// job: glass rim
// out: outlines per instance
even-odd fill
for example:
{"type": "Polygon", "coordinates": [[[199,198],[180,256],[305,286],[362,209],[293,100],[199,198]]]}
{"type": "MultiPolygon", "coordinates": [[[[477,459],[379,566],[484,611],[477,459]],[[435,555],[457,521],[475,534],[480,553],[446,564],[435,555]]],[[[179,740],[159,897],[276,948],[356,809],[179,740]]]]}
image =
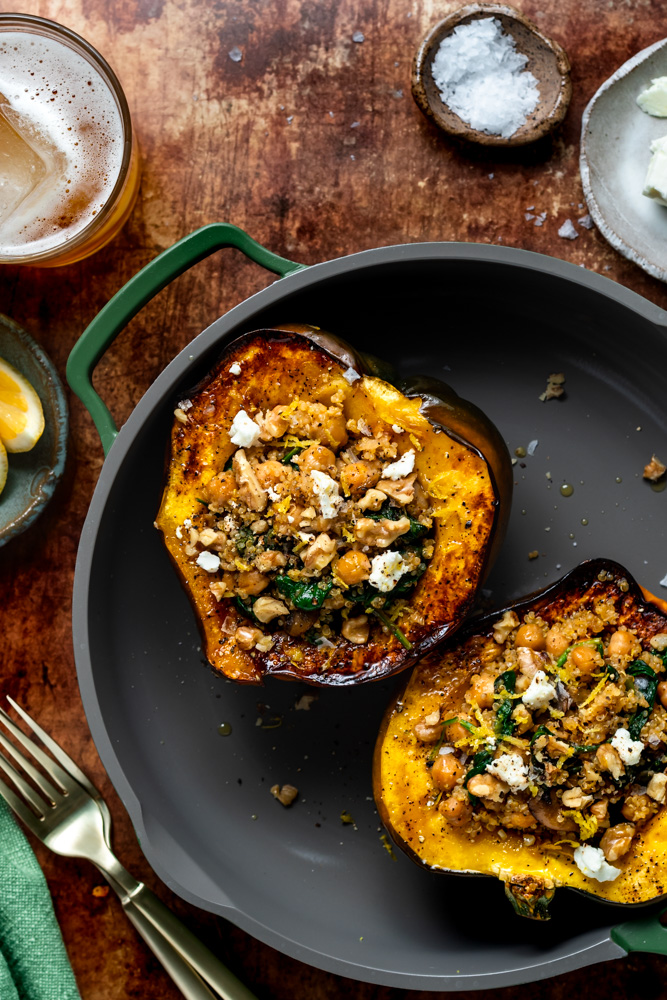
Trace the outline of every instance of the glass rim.
{"type": "Polygon", "coordinates": [[[0,34],[9,29],[33,28],[37,34],[46,34],[59,40],[64,40],[75,50],[80,52],[100,73],[104,82],[108,85],[118,105],[123,128],[123,154],[117,179],[102,210],[79,233],[56,248],[19,256],[4,256],[0,250],[0,263],[20,265],[47,260],[62,254],[65,249],[75,248],[86,241],[104,222],[115,206],[124,187],[128,176],[134,143],[134,136],[128,102],[117,75],[109,64],[93,45],[73,30],[55,21],[32,14],[16,12],[0,12],[0,34]]]}

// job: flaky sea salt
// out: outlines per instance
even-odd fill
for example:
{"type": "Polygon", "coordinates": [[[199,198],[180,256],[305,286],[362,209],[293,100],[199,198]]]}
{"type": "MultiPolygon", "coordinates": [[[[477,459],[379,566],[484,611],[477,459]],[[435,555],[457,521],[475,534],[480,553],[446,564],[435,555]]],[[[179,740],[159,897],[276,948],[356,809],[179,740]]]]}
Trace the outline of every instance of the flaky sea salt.
{"type": "Polygon", "coordinates": [[[508,138],[526,123],[527,117],[536,108],[539,101],[538,80],[524,68],[528,60],[526,56],[516,51],[514,39],[503,31],[498,18],[489,17],[478,19],[459,25],[441,43],[432,64],[432,75],[443,101],[464,121],[479,131],[508,138]]]}

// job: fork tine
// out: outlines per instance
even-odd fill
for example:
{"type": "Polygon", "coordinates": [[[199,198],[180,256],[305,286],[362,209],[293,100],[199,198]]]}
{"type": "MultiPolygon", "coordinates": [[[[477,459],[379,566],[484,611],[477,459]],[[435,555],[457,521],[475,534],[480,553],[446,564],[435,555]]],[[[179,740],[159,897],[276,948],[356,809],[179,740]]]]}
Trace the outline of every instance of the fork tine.
{"type": "Polygon", "coordinates": [[[30,830],[37,833],[37,826],[39,819],[11,789],[0,779],[0,794],[5,800],[12,810],[14,811],[30,830]]]}
{"type": "Polygon", "coordinates": [[[33,808],[36,816],[43,819],[50,806],[40,798],[26,781],[14,768],[0,752],[0,767],[33,808]]]}
{"type": "Polygon", "coordinates": [[[16,703],[10,696],[6,696],[7,700],[24,721],[29,725],[32,730],[67,772],[95,797],[100,798],[100,794],[84,773],[55,740],[36,723],[21,706],[16,703]]]}
{"type": "Polygon", "coordinates": [[[23,754],[0,732],[0,745],[19,765],[26,774],[27,773],[45,797],[50,805],[55,806],[57,801],[62,799],[62,794],[55,789],[23,754]]]}
{"type": "MultiPolygon", "coordinates": [[[[51,778],[59,783],[62,792],[66,794],[73,786],[74,780],[66,772],[17,726],[5,710],[0,707],[0,720],[14,738],[24,746],[40,764],[51,778]]],[[[20,761],[23,767],[23,760],[20,761]]]]}

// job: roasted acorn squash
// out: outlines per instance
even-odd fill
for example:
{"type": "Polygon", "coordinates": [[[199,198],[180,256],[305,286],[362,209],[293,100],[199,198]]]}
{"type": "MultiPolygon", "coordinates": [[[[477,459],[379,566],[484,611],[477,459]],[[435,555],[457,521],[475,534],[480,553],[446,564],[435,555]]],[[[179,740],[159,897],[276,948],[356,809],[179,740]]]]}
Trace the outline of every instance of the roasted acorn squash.
{"type": "MultiPolygon", "coordinates": [[[[459,626],[470,610],[502,537],[509,512],[512,483],[510,459],[498,431],[480,411],[437,380],[417,378],[391,385],[389,367],[358,354],[338,339],[311,327],[291,327],[247,333],[231,343],[210,375],[176,406],[164,494],[156,522],[189,595],[204,633],[206,657],[217,672],[240,682],[257,683],[270,674],[320,685],[345,684],[377,679],[409,666],[459,626]],[[364,563],[366,582],[379,572],[372,550],[359,542],[362,519],[366,532],[402,533],[402,572],[406,574],[405,598],[384,614],[383,593],[342,583],[341,530],[327,532],[325,494],[316,494],[312,507],[298,506],[280,480],[282,466],[290,483],[304,473],[306,459],[313,462],[323,490],[335,475],[333,501],[352,518],[342,534],[356,551],[348,560],[364,563]],[[377,447],[378,439],[399,461],[389,466],[372,457],[366,462],[351,462],[352,427],[360,449],[377,447]],[[363,484],[380,487],[375,507],[353,511],[360,470],[371,477],[363,484]],[[411,498],[417,491],[426,512],[419,522],[393,499],[406,484],[411,498]],[[271,461],[253,459],[260,422],[274,447],[271,461]],[[290,553],[306,551],[320,579],[301,578],[290,553]],[[277,574],[260,598],[251,580],[271,565],[277,574]],[[326,607],[338,604],[342,634],[331,628],[326,607]],[[313,531],[294,537],[294,521],[313,517],[313,531]],[[429,530],[432,544],[407,548],[406,539],[418,538],[429,530]],[[234,533],[237,557],[230,562],[230,532],[234,533]],[[362,602],[348,621],[353,593],[362,602]],[[246,522],[240,530],[234,519],[242,509],[246,522]],[[414,474],[399,480],[403,466],[414,474]],[[248,468],[248,458],[263,483],[248,468]],[[416,567],[411,578],[405,567],[416,567]],[[284,532],[293,531],[287,545],[284,532]]],[[[395,557],[388,549],[379,562],[395,557]]]]}
{"type": "Polygon", "coordinates": [[[667,750],[667,692],[658,683],[667,673],[667,603],[644,593],[623,567],[607,560],[589,560],[544,591],[503,610],[466,623],[455,639],[420,661],[386,713],[377,742],[374,763],[374,790],[378,810],[393,839],[413,860],[435,872],[493,876],[504,882],[506,893],[520,915],[546,920],[555,889],[563,885],[620,905],[645,903],[667,894],[667,811],[665,801],[667,750]],[[534,703],[519,692],[520,670],[548,659],[553,700],[534,703]],[[499,755],[523,769],[520,777],[503,772],[508,784],[497,780],[499,755]],[[532,705],[532,726],[507,728],[507,721],[526,714],[525,701],[532,705]],[[581,745],[575,737],[583,724],[596,735],[591,745],[581,745]],[[615,713],[627,711],[625,728],[605,737],[605,728],[619,726],[615,713]],[[497,675],[484,700],[484,671],[497,675]],[[596,637],[586,641],[574,626],[596,631],[596,637]],[[602,867],[592,876],[587,865],[591,859],[602,867]],[[506,670],[515,649],[517,669],[506,670]],[[548,650],[561,651],[554,663],[548,650]]]}

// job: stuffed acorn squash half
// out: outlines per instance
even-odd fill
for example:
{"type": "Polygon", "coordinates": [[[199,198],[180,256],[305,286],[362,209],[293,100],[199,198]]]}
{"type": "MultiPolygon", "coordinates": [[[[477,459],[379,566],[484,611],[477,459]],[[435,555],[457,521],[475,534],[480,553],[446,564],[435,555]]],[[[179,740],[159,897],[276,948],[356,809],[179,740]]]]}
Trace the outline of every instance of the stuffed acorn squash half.
{"type": "Polygon", "coordinates": [[[506,892],[519,914],[545,920],[556,887],[568,886],[613,903],[635,904],[654,900],[667,892],[667,603],[645,594],[622,566],[605,560],[590,560],[539,595],[500,612],[468,623],[455,642],[419,662],[401,695],[389,706],[377,744],[374,765],[375,799],[384,822],[397,844],[419,863],[434,871],[495,876],[505,883],[506,892]]]}
{"type": "Polygon", "coordinates": [[[511,463],[504,443],[492,423],[474,406],[462,400],[445,384],[425,378],[392,385],[387,367],[359,355],[340,340],[308,326],[251,332],[234,341],[208,378],[176,406],[165,491],[156,523],[194,605],[205,639],[206,657],[217,672],[240,682],[257,683],[270,674],[320,685],[356,683],[379,678],[407,667],[457,628],[470,611],[504,531],[511,495],[511,463]]]}

